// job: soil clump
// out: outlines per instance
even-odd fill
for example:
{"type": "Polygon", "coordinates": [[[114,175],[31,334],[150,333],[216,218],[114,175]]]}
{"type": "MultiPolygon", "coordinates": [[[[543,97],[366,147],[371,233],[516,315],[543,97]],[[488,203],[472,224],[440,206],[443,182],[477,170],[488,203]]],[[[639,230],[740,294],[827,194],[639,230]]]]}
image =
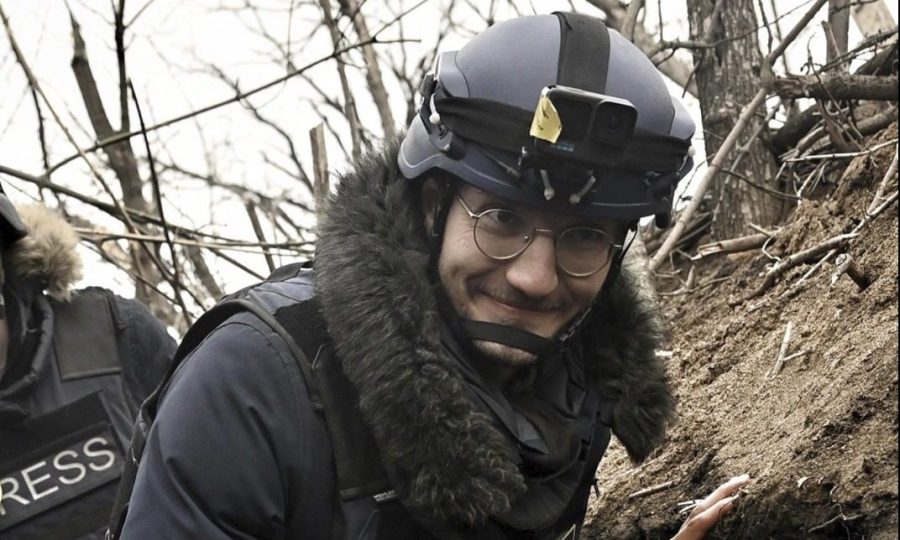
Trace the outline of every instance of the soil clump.
{"type": "MultiPolygon", "coordinates": [[[[750,539],[777,538],[897,539],[898,527],[898,213],[896,201],[837,253],[848,253],[871,283],[863,290],[845,273],[832,282],[834,256],[798,285],[815,261],[791,268],[760,296],[746,298],[762,284],[765,273],[779,260],[853,230],[863,220],[898,146],[896,142],[872,153],[836,162],[810,197],[805,197],[764,248],[731,255],[715,255],[692,261],[683,257],[656,276],[670,336],[668,351],[663,351],[678,401],[679,419],[664,445],[640,467],[632,465],[615,439],[598,471],[599,491],[591,499],[583,537],[591,539],[670,539],[684,522],[683,502],[701,498],[732,476],[748,473],[754,478],[731,511],[708,538],[750,539]],[[789,324],[792,329],[781,371],[773,373],[789,324]],[[654,485],[664,488],[647,496],[629,496],[654,485]],[[662,273],[674,271],[680,279],[662,277],[662,273]],[[692,266],[693,282],[684,285],[692,266]]],[[[869,147],[898,138],[896,123],[868,141],[869,147]]],[[[887,196],[897,191],[896,173],[887,183],[887,196]]]]}

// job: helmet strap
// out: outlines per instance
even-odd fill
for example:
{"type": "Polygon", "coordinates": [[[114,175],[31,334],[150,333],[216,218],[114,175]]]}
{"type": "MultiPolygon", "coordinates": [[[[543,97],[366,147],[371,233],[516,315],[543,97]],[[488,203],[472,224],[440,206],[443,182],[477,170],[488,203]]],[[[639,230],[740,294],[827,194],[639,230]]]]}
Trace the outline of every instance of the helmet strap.
{"type": "Polygon", "coordinates": [[[449,212],[453,199],[454,190],[450,182],[441,178],[434,178],[434,181],[437,185],[439,192],[437,199],[432,208],[433,214],[432,224],[426,232],[430,260],[429,266],[434,277],[437,278],[437,268],[438,260],[440,256],[446,223],[449,212]]]}
{"type": "Polygon", "coordinates": [[[485,341],[498,343],[534,354],[538,357],[553,346],[554,341],[517,328],[488,322],[460,319],[461,327],[472,341],[485,341]]]}
{"type": "Polygon", "coordinates": [[[0,249],[0,321],[6,320],[6,309],[4,293],[5,277],[4,269],[3,264],[3,251],[1,246],[0,249]]]}

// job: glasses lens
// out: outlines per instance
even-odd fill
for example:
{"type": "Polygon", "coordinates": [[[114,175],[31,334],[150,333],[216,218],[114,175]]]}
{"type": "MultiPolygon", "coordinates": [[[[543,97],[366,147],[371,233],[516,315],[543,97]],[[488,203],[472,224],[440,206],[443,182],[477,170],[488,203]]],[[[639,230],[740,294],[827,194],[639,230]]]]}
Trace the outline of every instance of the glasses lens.
{"type": "Polygon", "coordinates": [[[528,246],[533,228],[522,216],[512,211],[501,209],[493,209],[485,212],[476,221],[474,234],[476,244],[487,256],[497,259],[505,259],[513,257],[520,253],[528,246]]]}
{"type": "Polygon", "coordinates": [[[613,243],[612,238],[602,230],[594,228],[578,226],[567,229],[560,234],[557,240],[556,247],[557,262],[562,269],[573,276],[584,276],[592,274],[603,268],[609,261],[613,243]]]}

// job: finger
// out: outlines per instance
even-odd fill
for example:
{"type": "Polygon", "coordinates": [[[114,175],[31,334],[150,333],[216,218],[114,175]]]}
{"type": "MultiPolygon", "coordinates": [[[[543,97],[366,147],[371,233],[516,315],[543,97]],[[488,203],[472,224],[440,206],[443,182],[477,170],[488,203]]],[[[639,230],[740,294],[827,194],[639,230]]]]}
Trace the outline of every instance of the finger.
{"type": "Polygon", "coordinates": [[[721,518],[733,509],[734,503],[738,496],[734,495],[718,501],[706,509],[693,516],[689,517],[673,540],[698,540],[703,538],[718,522],[721,518]]]}
{"type": "Polygon", "coordinates": [[[749,475],[743,474],[732,478],[718,487],[713,492],[700,502],[692,513],[692,517],[710,508],[724,499],[733,495],[742,487],[746,485],[750,479],[749,475]]]}

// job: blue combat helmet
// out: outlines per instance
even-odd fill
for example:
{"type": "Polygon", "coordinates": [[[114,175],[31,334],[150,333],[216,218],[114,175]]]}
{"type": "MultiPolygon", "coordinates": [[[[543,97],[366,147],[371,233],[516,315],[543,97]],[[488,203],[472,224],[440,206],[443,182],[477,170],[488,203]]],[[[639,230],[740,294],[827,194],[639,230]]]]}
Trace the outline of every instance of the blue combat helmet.
{"type": "Polygon", "coordinates": [[[499,196],[526,205],[551,208],[582,216],[633,222],[645,216],[655,216],[659,226],[669,225],[676,184],[693,166],[690,142],[696,128],[682,102],[671,96],[661,75],[644,53],[597,18],[571,13],[520,17],[491,27],[457,51],[440,54],[435,70],[421,85],[422,101],[402,143],[398,158],[401,173],[408,179],[423,179],[433,175],[448,175],[499,196]]]}

